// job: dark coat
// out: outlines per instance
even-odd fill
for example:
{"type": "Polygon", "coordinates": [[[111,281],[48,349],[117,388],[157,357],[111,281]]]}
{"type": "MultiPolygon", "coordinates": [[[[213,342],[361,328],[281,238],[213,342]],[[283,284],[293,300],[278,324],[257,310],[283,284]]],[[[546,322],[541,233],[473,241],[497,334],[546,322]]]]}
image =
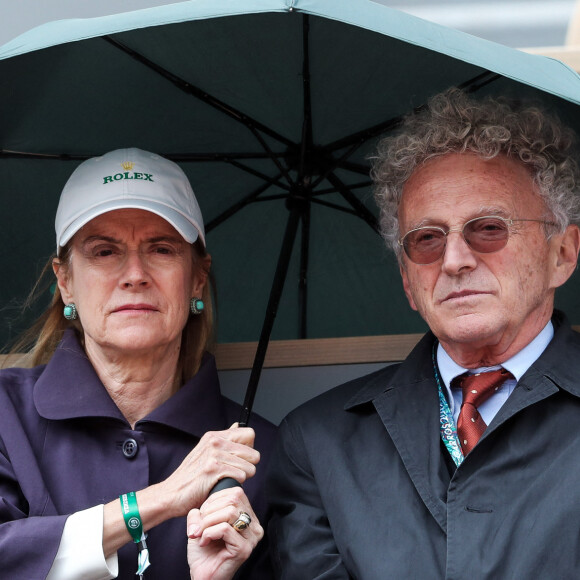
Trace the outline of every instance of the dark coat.
{"type": "MultiPolygon", "coordinates": [[[[206,356],[198,373],[166,402],[131,428],[109,396],[72,332],[69,332],[47,366],[30,369],[5,369],[0,374],[0,578],[14,580],[39,580],[46,577],[58,549],[65,521],[69,514],[117,498],[120,494],[141,489],[165,479],[175,470],[206,431],[226,429],[239,418],[240,406],[220,396],[218,379],[213,356],[206,356]],[[123,444],[129,440],[136,441],[137,453],[132,457],[127,456],[134,446],[123,444]]],[[[186,518],[175,518],[150,530],[147,541],[152,565],[145,574],[147,580],[190,579],[186,557],[186,518]]],[[[265,466],[269,460],[274,434],[274,426],[256,416],[251,424],[256,431],[256,446],[263,456],[257,475],[245,484],[244,488],[260,520],[265,521],[266,515],[263,489],[265,466]]],[[[136,579],[137,551],[135,544],[129,543],[119,551],[119,579],[136,579]]],[[[247,578],[263,578],[260,573],[248,571],[247,578]]]]}
{"type": "Polygon", "coordinates": [[[278,450],[271,465],[268,491],[274,514],[269,528],[274,560],[281,578],[307,580],[318,578],[400,579],[569,579],[580,578],[580,338],[559,315],[554,316],[555,338],[523,377],[487,429],[482,439],[457,470],[440,440],[438,398],[431,358],[434,335],[426,335],[404,363],[389,367],[328,392],[293,412],[280,426],[278,450]]]}

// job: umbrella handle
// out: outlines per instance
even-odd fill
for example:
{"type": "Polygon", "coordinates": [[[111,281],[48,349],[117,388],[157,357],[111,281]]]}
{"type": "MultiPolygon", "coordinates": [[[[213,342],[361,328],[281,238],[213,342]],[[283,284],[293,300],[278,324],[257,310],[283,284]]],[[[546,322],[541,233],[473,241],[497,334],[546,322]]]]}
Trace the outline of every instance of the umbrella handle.
{"type": "Polygon", "coordinates": [[[211,495],[219,491],[235,487],[241,487],[241,484],[236,480],[230,477],[226,477],[218,481],[214,487],[213,487],[209,493],[211,495]]]}

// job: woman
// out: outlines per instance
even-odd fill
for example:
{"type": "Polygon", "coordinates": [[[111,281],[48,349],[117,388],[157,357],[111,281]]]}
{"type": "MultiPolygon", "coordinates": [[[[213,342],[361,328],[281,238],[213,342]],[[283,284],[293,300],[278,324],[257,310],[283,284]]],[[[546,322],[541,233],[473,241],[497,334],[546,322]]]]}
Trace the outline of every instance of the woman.
{"type": "MultiPolygon", "coordinates": [[[[201,213],[186,176],[176,164],[144,151],[126,148],[86,161],[76,169],[62,192],[56,217],[57,256],[51,263],[58,282],[51,306],[39,322],[32,354],[36,368],[3,370],[0,374],[0,530],[1,578],[135,578],[136,571],[148,579],[231,578],[253,551],[264,533],[259,522],[265,514],[261,480],[274,430],[268,422],[256,416],[253,429],[235,427],[239,407],[220,395],[214,358],[204,352],[211,333],[211,305],[208,278],[211,260],[206,251],[201,213]],[[227,489],[208,496],[215,483],[229,476],[244,484],[244,488],[227,489]],[[255,469],[262,455],[260,471],[255,469]]],[[[240,570],[240,575],[253,579],[268,576],[265,554],[259,547],[240,570]]]]}

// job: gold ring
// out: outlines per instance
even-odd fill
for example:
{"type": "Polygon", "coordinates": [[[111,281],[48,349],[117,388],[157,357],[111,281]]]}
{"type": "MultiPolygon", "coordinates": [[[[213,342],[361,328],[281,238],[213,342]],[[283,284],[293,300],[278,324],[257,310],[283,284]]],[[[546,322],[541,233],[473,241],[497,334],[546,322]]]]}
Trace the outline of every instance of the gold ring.
{"type": "Polygon", "coordinates": [[[251,516],[245,512],[241,512],[237,520],[232,524],[233,528],[240,532],[248,528],[251,522],[251,516]]]}

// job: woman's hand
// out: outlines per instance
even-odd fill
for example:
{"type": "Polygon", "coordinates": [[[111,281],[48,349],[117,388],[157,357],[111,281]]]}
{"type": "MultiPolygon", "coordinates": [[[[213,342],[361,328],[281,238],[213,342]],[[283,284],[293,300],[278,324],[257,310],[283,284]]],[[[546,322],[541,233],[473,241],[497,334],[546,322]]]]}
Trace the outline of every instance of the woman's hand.
{"type": "Polygon", "coordinates": [[[260,453],[253,448],[255,434],[252,428],[239,428],[235,423],[229,430],[215,432],[207,432],[182,463],[168,479],[163,482],[161,493],[171,502],[173,517],[186,515],[191,509],[199,507],[206,499],[210,491],[217,482],[226,477],[230,477],[241,483],[255,474],[256,466],[260,458],[260,453]]]}
{"type": "MultiPolygon", "coordinates": [[[[137,491],[138,505],[145,532],[171,518],[185,516],[193,509],[201,506],[216,483],[225,477],[231,477],[241,483],[254,475],[260,458],[260,453],[252,448],[255,435],[252,428],[239,428],[235,423],[230,429],[217,432],[207,432],[174,472],[165,481],[137,491]]],[[[107,557],[116,551],[130,540],[119,505],[119,500],[109,502],[105,507],[104,517],[103,550],[107,557]]]]}
{"type": "Polygon", "coordinates": [[[230,580],[240,566],[246,561],[264,534],[263,529],[251,507],[248,499],[242,489],[235,487],[217,492],[209,497],[200,508],[191,510],[187,519],[188,545],[188,560],[192,580],[230,580]],[[232,526],[242,512],[249,515],[251,519],[249,526],[242,530],[237,530],[232,526]]]}

